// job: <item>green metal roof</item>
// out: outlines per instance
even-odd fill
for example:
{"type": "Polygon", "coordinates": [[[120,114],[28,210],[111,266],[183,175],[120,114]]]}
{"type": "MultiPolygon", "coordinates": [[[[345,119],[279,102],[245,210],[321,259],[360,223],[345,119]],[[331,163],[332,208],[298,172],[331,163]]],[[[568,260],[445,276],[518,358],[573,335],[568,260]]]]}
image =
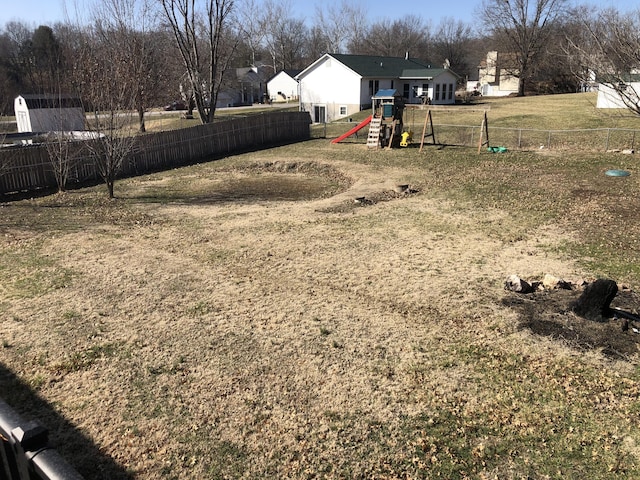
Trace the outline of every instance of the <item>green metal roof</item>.
{"type": "Polygon", "coordinates": [[[329,55],[363,77],[386,78],[384,77],[395,78],[401,77],[404,70],[413,70],[430,69],[430,65],[426,65],[414,59],[407,59],[398,57],[376,56],[358,55],[336,54],[329,55]]]}

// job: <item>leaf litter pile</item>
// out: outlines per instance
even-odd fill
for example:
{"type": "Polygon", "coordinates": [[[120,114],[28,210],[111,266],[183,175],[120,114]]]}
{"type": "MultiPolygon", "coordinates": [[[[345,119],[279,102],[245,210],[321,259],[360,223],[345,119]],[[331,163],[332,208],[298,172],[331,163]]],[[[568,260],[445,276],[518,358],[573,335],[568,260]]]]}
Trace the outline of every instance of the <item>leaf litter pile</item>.
{"type": "MultiPolygon", "coordinates": [[[[73,192],[57,198],[2,203],[2,241],[0,351],[2,397],[26,417],[45,422],[59,451],[87,478],[631,478],[636,475],[640,452],[637,352],[630,344],[611,343],[616,338],[636,339],[631,329],[623,333],[613,320],[596,325],[612,331],[610,339],[585,338],[579,319],[566,313],[566,304],[575,291],[536,292],[526,296],[504,292],[504,277],[515,272],[531,279],[547,271],[568,279],[586,278],[585,272],[565,258],[549,254],[549,247],[569,240],[563,230],[547,224],[523,235],[517,218],[499,208],[460,203],[429,190],[430,177],[395,166],[371,166],[343,161],[290,162],[253,152],[227,168],[201,166],[122,181],[117,185],[122,197],[111,203],[99,200],[101,193],[73,192]],[[296,194],[296,179],[304,188],[296,194]]],[[[637,308],[635,293],[621,290],[615,301],[630,312],[637,308]]]]}

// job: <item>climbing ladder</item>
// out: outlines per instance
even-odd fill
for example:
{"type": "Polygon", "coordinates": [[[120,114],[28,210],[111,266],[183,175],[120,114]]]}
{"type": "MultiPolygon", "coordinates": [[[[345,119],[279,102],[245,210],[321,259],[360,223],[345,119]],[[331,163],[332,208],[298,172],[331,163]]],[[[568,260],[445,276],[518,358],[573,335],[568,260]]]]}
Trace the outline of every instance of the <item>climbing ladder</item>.
{"type": "Polygon", "coordinates": [[[369,130],[367,142],[367,148],[378,148],[380,145],[380,134],[382,118],[380,117],[373,117],[369,125],[369,130]]]}

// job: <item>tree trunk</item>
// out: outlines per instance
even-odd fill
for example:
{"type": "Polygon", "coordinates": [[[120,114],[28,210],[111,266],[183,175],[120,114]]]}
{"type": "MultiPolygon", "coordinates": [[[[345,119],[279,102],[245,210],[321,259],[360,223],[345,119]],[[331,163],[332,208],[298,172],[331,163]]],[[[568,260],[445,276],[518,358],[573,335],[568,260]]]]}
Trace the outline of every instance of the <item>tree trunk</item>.
{"type": "Polygon", "coordinates": [[[144,114],[144,107],[140,106],[138,108],[139,125],[139,129],[140,133],[145,133],[146,131],[145,121],[144,114]]]}
{"type": "Polygon", "coordinates": [[[108,195],[110,199],[113,199],[114,197],[114,182],[112,181],[107,181],[108,195]]]}

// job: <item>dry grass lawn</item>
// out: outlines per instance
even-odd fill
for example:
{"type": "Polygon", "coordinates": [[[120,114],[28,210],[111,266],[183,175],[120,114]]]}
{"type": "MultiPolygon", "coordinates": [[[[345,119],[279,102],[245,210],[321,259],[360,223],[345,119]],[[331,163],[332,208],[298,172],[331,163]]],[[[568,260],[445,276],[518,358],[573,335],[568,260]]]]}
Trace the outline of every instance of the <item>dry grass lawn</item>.
{"type": "MultiPolygon", "coordinates": [[[[0,204],[0,341],[0,395],[24,415],[45,422],[64,456],[88,478],[516,478],[640,478],[639,388],[637,353],[614,359],[597,348],[578,348],[569,341],[536,335],[522,325],[520,314],[505,302],[504,281],[510,273],[537,280],[546,272],[570,281],[594,278],[603,272],[575,252],[595,252],[593,244],[579,246],[583,233],[612,232],[589,221],[598,207],[617,197],[636,203],[637,177],[624,179],[631,192],[601,178],[603,158],[589,160],[580,179],[570,160],[528,154],[478,155],[471,149],[369,152],[360,145],[329,145],[324,139],[117,182],[115,202],[108,202],[101,187],[44,198],[0,204]],[[410,193],[395,193],[398,184],[409,184],[410,193]]],[[[633,270],[618,280],[633,290],[637,280],[633,270]]],[[[637,245],[626,250],[633,259],[637,245]]]]}

